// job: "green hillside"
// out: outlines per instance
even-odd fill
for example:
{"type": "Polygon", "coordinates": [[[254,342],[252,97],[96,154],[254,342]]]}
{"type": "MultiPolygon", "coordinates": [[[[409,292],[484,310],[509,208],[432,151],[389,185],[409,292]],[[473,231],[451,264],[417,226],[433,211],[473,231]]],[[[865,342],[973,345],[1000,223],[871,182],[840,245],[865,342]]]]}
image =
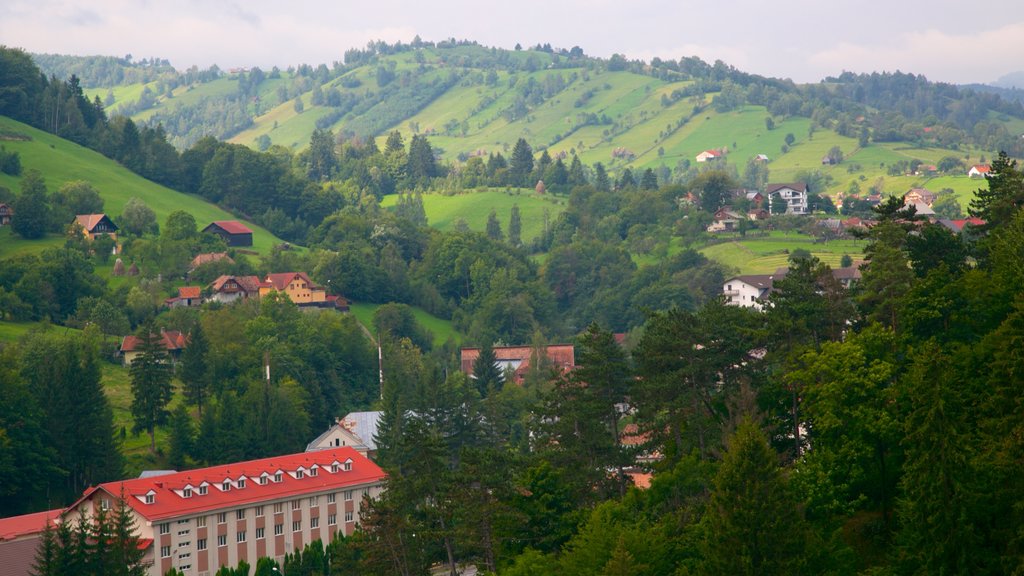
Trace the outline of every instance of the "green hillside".
{"type": "MultiPolygon", "coordinates": [[[[201,228],[213,220],[235,219],[234,216],[199,197],[178,192],[145,179],[98,153],[68,141],[5,117],[0,117],[0,133],[28,137],[28,140],[7,137],[3,142],[5,148],[20,153],[23,170],[35,169],[42,173],[51,193],[67,181],[87,180],[99,191],[105,202],[105,211],[114,215],[120,214],[128,200],[133,197],[141,198],[156,214],[161,225],[168,215],[175,210],[184,210],[192,214],[201,228]]],[[[50,239],[39,241],[23,241],[4,229],[0,234],[0,258],[15,250],[39,250],[55,242],[50,239]]],[[[282,241],[259,226],[245,222],[253,231],[254,250],[265,253],[282,241]]],[[[0,173],[0,185],[16,192],[20,189],[20,178],[0,173]]]]}

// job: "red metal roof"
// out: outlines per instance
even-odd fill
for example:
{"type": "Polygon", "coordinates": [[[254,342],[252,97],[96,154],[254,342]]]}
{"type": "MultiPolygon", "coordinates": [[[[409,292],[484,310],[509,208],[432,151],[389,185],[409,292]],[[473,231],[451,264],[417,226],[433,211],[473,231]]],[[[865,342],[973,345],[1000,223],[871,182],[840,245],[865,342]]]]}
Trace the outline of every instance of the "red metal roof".
{"type": "MultiPolygon", "coordinates": [[[[186,336],[179,331],[173,330],[161,331],[162,341],[167,351],[180,350],[186,347],[187,341],[186,336]]],[[[133,335],[129,335],[124,338],[120,348],[121,352],[128,352],[136,350],[139,344],[139,339],[133,335]]]]}
{"type": "MultiPolygon", "coordinates": [[[[521,380],[529,366],[534,349],[530,346],[502,346],[493,348],[497,362],[520,361],[516,373],[517,381],[521,380]]],[[[570,344],[545,346],[545,351],[548,358],[555,366],[564,372],[575,368],[574,355],[574,346],[570,344]]],[[[473,365],[480,353],[480,348],[461,348],[461,368],[464,373],[472,375],[473,365]]]]}
{"type": "Polygon", "coordinates": [[[70,507],[69,511],[100,489],[118,499],[123,490],[128,505],[148,520],[153,521],[242,506],[380,481],[386,477],[385,472],[350,446],[312,452],[307,452],[223,465],[146,478],[109,482],[87,490],[81,499],[70,507]],[[232,485],[226,493],[219,487],[227,478],[234,482],[243,477],[247,480],[243,489],[232,485]],[[351,468],[348,472],[341,468],[335,473],[330,472],[333,463],[343,464],[351,459],[351,468]],[[303,478],[298,479],[290,475],[301,467],[306,471],[303,478]],[[192,486],[192,497],[185,498],[180,492],[187,486],[192,486]],[[267,484],[259,484],[257,480],[265,472],[271,477],[267,484]],[[199,486],[204,482],[208,483],[207,494],[199,496],[199,486]],[[146,493],[153,493],[153,504],[143,503],[146,493]],[[273,476],[278,470],[283,473],[281,482],[273,482],[273,476]],[[319,470],[316,476],[311,476],[308,471],[315,463],[319,470]]]}
{"type": "Polygon", "coordinates": [[[284,273],[273,273],[268,275],[262,285],[276,289],[274,290],[282,291],[286,289],[289,283],[293,281],[297,277],[301,278],[308,284],[310,288],[318,288],[308,276],[303,272],[286,272],[284,273]]]}
{"type": "Polygon", "coordinates": [[[18,537],[39,533],[44,530],[47,522],[58,519],[63,511],[63,509],[57,509],[6,518],[0,518],[0,541],[11,540],[18,537]]]}
{"type": "Polygon", "coordinates": [[[227,221],[216,221],[212,223],[226,232],[230,234],[252,234],[252,231],[244,225],[237,221],[233,220],[227,221]]]}

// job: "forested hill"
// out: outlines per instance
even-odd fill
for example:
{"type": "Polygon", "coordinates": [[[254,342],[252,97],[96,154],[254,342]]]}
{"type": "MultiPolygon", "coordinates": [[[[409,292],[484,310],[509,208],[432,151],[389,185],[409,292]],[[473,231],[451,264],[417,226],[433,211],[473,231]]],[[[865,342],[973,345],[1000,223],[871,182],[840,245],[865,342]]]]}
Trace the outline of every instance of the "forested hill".
{"type": "Polygon", "coordinates": [[[508,151],[519,137],[552,154],[574,151],[587,163],[616,161],[635,169],[686,162],[704,147],[728,147],[735,139],[726,134],[718,141],[693,136],[706,119],[747,106],[761,106],[774,124],[789,118],[811,119],[813,128],[833,130],[841,136],[866,141],[1005,151],[1015,156],[1024,155],[1024,106],[992,92],[935,83],[915,74],[844,74],[806,85],[744,73],[720,61],[710,64],[694,57],[675,60],[631,61],[616,55],[609,59],[589,57],[579,48],[556,50],[547,45],[520,50],[489,48],[467,41],[417,42],[409,44],[371,43],[366,49],[346,51],[343,62],[266,70],[170,70],[160,58],[134,62],[126,58],[34,56],[43,71],[61,78],[74,72],[91,97],[99,97],[109,114],[127,114],[137,121],[163,125],[173,143],[183,149],[207,135],[264,149],[275,143],[292,148],[305,148],[314,129],[331,129],[336,135],[377,136],[399,129],[407,139],[416,133],[427,135],[448,161],[485,152],[508,151]]]}

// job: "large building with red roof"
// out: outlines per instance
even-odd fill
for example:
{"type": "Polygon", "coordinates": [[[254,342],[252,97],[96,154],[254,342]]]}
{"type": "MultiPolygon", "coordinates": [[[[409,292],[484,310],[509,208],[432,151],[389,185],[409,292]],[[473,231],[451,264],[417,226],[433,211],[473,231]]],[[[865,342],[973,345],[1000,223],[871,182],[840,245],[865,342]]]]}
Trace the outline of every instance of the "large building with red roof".
{"type": "Polygon", "coordinates": [[[225,221],[214,221],[201,231],[205,233],[212,233],[217,235],[224,239],[228,246],[253,246],[253,233],[251,229],[237,221],[233,220],[225,221]]]}
{"type": "MultiPolygon", "coordinates": [[[[497,346],[493,348],[497,365],[499,369],[504,371],[511,370],[513,374],[513,382],[521,384],[531,364],[537,362],[537,351],[531,346],[497,346]]],[[[574,346],[570,344],[548,345],[543,349],[547,359],[555,370],[564,373],[570,371],[575,367],[574,352],[574,346]]],[[[473,366],[480,353],[481,348],[461,348],[461,371],[473,378],[473,366]]]]}
{"type": "Polygon", "coordinates": [[[47,523],[53,524],[57,522],[63,510],[58,509],[6,518],[0,518],[0,564],[3,574],[10,576],[26,576],[31,573],[35,559],[37,546],[47,523]]]}
{"type": "Polygon", "coordinates": [[[64,518],[75,518],[81,508],[91,515],[100,507],[113,508],[122,496],[134,516],[140,539],[147,543],[145,560],[152,563],[148,574],[161,576],[173,567],[188,575],[209,576],[223,566],[236,566],[241,559],[254,566],[258,557],[269,557],[281,562],[285,554],[296,552],[314,540],[330,541],[339,530],[347,536],[353,532],[365,498],[376,498],[382,491],[386,475],[378,466],[349,446],[262,459],[107,483],[91,488],[64,512],[64,518]]]}

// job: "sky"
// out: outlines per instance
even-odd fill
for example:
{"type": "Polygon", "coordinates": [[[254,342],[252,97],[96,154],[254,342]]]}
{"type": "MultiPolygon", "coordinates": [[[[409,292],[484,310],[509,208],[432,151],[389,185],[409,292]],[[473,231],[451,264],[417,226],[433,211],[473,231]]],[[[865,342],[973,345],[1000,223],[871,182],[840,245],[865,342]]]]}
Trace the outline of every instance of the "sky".
{"type": "Polygon", "coordinates": [[[1017,0],[991,0],[980,5],[950,0],[774,0],[695,1],[691,0],[523,0],[498,2],[483,0],[111,0],[0,0],[0,43],[32,52],[167,58],[178,69],[216,64],[222,68],[329,64],[342,60],[344,51],[376,40],[409,42],[418,34],[423,40],[470,39],[485,45],[507,48],[549,43],[556,48],[580,47],[589,55],[607,57],[615,53],[646,60],[697,56],[711,63],[719,59],[743,71],[811,83],[844,72],[901,71],[922,74],[932,80],[957,83],[989,82],[1024,68],[1024,14],[1017,0]]]}

